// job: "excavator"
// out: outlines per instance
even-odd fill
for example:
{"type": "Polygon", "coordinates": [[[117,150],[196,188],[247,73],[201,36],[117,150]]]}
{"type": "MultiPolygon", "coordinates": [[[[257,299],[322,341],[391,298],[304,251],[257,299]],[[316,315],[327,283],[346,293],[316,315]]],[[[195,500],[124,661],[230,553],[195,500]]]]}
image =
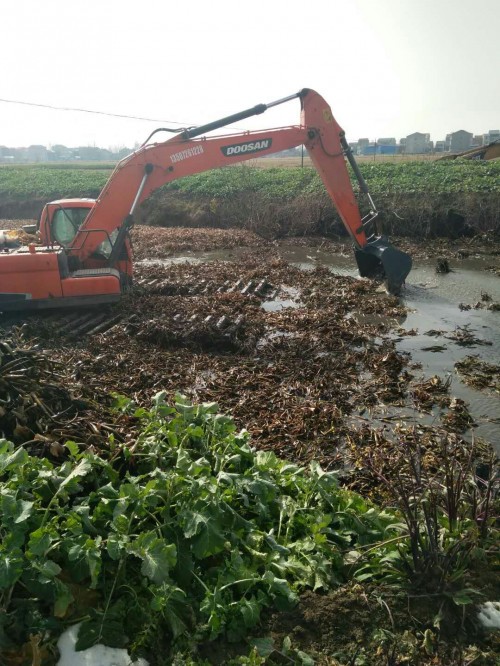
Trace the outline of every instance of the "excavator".
{"type": "Polygon", "coordinates": [[[133,262],[130,234],[137,208],[156,188],[182,177],[304,145],[328,192],[352,240],[360,275],[364,277],[383,277],[390,293],[398,294],[411,268],[411,257],[393,247],[384,236],[377,233],[376,220],[378,213],[343,131],[334,118],[329,106],[318,93],[310,89],[303,89],[297,93],[267,104],[262,104],[204,125],[182,129],[160,128],[152,132],[141,147],[118,163],[97,199],[62,199],[45,204],[39,222],[40,244],[31,243],[24,247],[0,252],[0,311],[89,306],[117,301],[132,284],[133,262]],[[300,125],[208,137],[207,133],[238,122],[296,98],[301,101],[300,125]],[[346,161],[351,165],[362,193],[367,197],[369,212],[362,218],[352,187],[346,161]],[[158,132],[174,132],[174,137],[162,142],[150,142],[158,132]]]}

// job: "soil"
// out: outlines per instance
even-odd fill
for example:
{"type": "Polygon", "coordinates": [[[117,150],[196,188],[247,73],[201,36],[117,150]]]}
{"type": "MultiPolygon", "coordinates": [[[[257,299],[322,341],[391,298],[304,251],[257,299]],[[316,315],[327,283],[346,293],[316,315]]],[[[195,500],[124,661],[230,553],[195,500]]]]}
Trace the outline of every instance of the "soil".
{"type": "Polygon", "coordinates": [[[497,666],[500,637],[482,632],[475,621],[475,611],[470,607],[466,613],[431,596],[409,596],[388,587],[350,583],[327,593],[305,591],[300,597],[299,603],[291,611],[269,612],[262,622],[255,637],[244,644],[229,644],[216,641],[200,646],[199,653],[210,664],[222,665],[239,655],[248,654],[248,643],[258,646],[267,656],[265,663],[270,665],[314,663],[319,666],[455,666],[475,663],[481,666],[497,666]],[[440,629],[435,629],[438,616],[440,629]]]}
{"type": "MultiPolygon", "coordinates": [[[[439,603],[431,598],[411,598],[404,594],[395,594],[388,590],[353,583],[324,595],[308,591],[301,596],[299,604],[291,611],[272,614],[268,621],[267,628],[276,648],[276,658],[282,650],[289,640],[297,655],[298,649],[314,659],[314,664],[336,666],[363,665],[380,666],[409,664],[423,666],[472,663],[467,658],[476,657],[475,663],[485,666],[496,664],[496,644],[472,628],[472,616],[462,616],[441,607],[442,619],[440,641],[433,633],[433,640],[426,642],[433,627],[433,621],[440,609],[439,603]],[[456,639],[465,638],[465,627],[469,624],[469,631],[476,634],[476,644],[474,648],[459,643],[451,646],[448,641],[453,634],[456,639]],[[414,630],[410,633],[407,628],[413,625],[414,630]]],[[[292,659],[288,663],[301,663],[292,659]]],[[[274,663],[284,663],[278,659],[274,663]]]]}

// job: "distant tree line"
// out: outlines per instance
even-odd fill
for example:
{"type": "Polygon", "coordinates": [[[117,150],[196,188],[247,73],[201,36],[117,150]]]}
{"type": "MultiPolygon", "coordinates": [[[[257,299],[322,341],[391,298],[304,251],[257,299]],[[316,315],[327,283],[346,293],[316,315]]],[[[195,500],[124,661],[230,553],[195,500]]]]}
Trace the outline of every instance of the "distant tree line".
{"type": "Polygon", "coordinates": [[[86,162],[91,161],[117,161],[133,152],[132,148],[123,147],[112,150],[91,146],[69,147],[61,144],[57,144],[48,148],[42,145],[33,145],[26,147],[15,148],[4,146],[0,146],[0,162],[5,163],[37,163],[82,161],[86,162]]]}

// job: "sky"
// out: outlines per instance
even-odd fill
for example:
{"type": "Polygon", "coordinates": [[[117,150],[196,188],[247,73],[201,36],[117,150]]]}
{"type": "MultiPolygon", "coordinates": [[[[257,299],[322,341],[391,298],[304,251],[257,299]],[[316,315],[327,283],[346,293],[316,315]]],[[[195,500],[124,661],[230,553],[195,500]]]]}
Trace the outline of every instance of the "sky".
{"type": "MultiPolygon", "coordinates": [[[[180,127],[203,124],[256,105],[280,99],[305,87],[315,89],[326,99],[350,142],[360,138],[401,137],[416,131],[430,134],[433,141],[444,139],[446,134],[461,129],[480,134],[500,127],[500,0],[258,0],[146,0],[15,0],[0,0],[0,99],[82,109],[153,119],[134,120],[80,112],[55,110],[0,101],[0,145],[15,147],[33,144],[100,147],[116,149],[142,143],[152,130],[160,126],[180,127]]],[[[300,108],[296,100],[236,125],[237,129],[259,129],[298,124],[300,108]]]]}

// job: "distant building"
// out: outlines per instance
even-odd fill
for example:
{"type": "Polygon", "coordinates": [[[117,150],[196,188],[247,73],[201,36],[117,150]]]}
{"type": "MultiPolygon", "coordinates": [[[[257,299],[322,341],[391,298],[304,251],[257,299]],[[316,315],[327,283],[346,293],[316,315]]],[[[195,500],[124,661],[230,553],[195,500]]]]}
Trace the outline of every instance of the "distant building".
{"type": "Polygon", "coordinates": [[[358,154],[363,155],[371,155],[375,154],[376,146],[377,145],[373,142],[369,142],[368,144],[364,144],[364,142],[360,147],[358,142],[358,154]]]}
{"type": "Polygon", "coordinates": [[[396,146],[396,140],[393,136],[388,138],[384,137],[385,138],[381,138],[377,139],[376,143],[380,146],[396,146]]]}
{"type": "Polygon", "coordinates": [[[426,133],[414,132],[416,133],[411,134],[406,137],[405,146],[405,153],[410,154],[418,154],[430,152],[431,147],[430,140],[430,134],[426,133]]]}
{"type": "Polygon", "coordinates": [[[378,144],[377,142],[377,154],[386,155],[396,155],[398,152],[398,146],[394,144],[395,145],[389,144],[378,144]]]}
{"type": "Polygon", "coordinates": [[[440,153],[445,151],[445,141],[443,140],[439,141],[436,141],[435,143],[434,150],[436,153],[440,153]]]}
{"type": "MultiPolygon", "coordinates": [[[[131,153],[133,149],[123,147],[118,150],[111,150],[94,147],[82,146],[75,148],[69,148],[61,144],[56,144],[49,149],[41,145],[32,145],[28,147],[15,147],[0,146],[0,163],[30,163],[53,162],[84,161],[106,161],[110,162],[123,158],[131,153]]],[[[300,155],[300,148],[290,150],[289,152],[294,155],[300,155]]]]}
{"type": "Polygon", "coordinates": [[[483,146],[484,136],[485,135],[474,135],[472,139],[471,147],[479,147],[483,146]]]}
{"type": "Polygon", "coordinates": [[[385,145],[381,144],[377,141],[378,142],[371,142],[367,145],[363,147],[361,155],[394,155],[398,153],[398,147],[395,145],[385,145]]]}
{"type": "Polygon", "coordinates": [[[457,153],[462,152],[467,150],[471,147],[473,134],[464,130],[460,130],[455,132],[454,132],[449,135],[449,151],[453,153],[457,153]]]}
{"type": "Polygon", "coordinates": [[[483,135],[483,145],[487,145],[489,144],[500,140],[500,130],[496,129],[498,130],[489,130],[489,132],[483,135]]]}
{"type": "Polygon", "coordinates": [[[367,138],[359,138],[357,142],[357,153],[358,155],[362,155],[364,154],[364,150],[370,143],[369,139],[367,138]]]}

